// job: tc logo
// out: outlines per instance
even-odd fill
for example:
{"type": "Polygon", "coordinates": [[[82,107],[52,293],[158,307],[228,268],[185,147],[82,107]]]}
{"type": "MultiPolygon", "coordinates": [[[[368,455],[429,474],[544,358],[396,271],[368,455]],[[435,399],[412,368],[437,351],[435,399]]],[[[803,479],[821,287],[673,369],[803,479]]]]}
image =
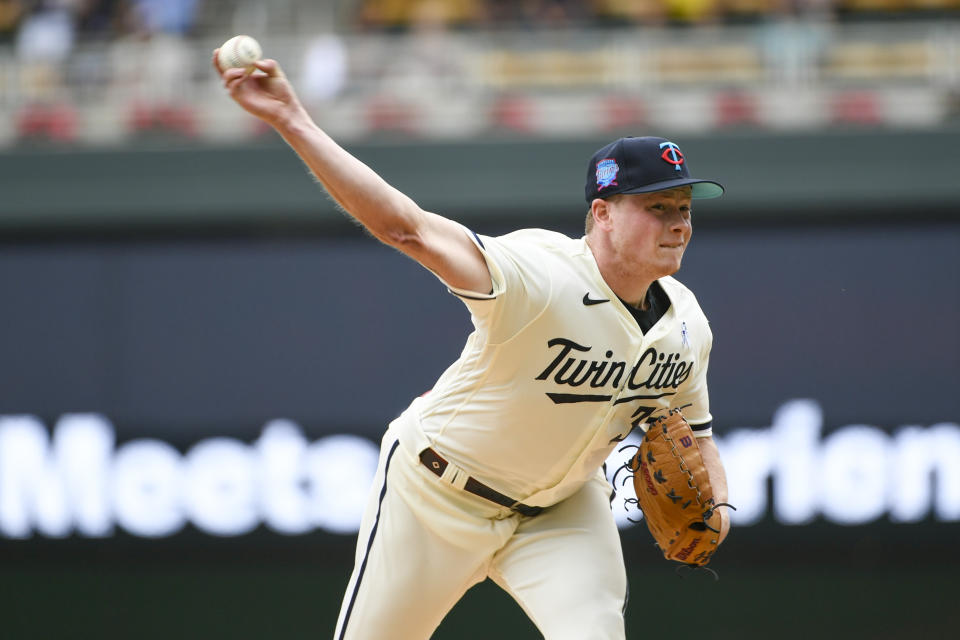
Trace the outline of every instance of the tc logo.
{"type": "Polygon", "coordinates": [[[681,171],[681,166],[684,162],[684,157],[677,145],[671,142],[664,142],[659,145],[663,151],[661,155],[662,159],[673,165],[677,171],[681,171]]]}

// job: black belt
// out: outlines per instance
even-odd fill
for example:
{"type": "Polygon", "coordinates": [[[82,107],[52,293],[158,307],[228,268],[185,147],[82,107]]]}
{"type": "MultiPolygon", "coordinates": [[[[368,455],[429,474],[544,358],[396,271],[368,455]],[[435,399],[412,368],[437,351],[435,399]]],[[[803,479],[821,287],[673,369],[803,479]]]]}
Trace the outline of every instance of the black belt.
{"type": "MultiPolygon", "coordinates": [[[[543,507],[529,506],[518,502],[480,482],[470,476],[463,488],[468,492],[500,505],[511,509],[525,516],[531,517],[537,515],[542,511],[543,507]]],[[[429,448],[420,453],[420,460],[425,466],[438,476],[442,476],[449,463],[433,450],[429,448]]]]}

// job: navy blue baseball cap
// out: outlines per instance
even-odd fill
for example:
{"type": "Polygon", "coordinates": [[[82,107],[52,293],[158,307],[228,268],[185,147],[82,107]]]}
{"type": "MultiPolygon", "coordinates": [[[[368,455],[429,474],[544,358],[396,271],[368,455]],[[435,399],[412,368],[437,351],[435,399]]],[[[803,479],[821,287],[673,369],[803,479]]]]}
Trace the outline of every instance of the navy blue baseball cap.
{"type": "Polygon", "coordinates": [[[703,199],[719,197],[724,191],[723,186],[714,181],[691,178],[684,155],[676,144],[660,137],[623,137],[600,149],[592,156],[588,168],[585,189],[586,202],[590,203],[597,198],[604,198],[617,194],[632,194],[653,192],[690,185],[693,199],[703,199]]]}

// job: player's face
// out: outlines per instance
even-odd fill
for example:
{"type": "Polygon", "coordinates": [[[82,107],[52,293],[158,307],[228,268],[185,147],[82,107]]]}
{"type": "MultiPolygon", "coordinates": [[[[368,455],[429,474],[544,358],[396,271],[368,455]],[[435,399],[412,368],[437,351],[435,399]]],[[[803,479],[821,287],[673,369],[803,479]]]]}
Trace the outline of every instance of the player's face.
{"type": "Polygon", "coordinates": [[[648,273],[656,278],[672,274],[679,270],[684,252],[690,240],[692,233],[690,187],[641,194],[626,194],[610,199],[611,219],[610,240],[624,269],[648,273]]]}

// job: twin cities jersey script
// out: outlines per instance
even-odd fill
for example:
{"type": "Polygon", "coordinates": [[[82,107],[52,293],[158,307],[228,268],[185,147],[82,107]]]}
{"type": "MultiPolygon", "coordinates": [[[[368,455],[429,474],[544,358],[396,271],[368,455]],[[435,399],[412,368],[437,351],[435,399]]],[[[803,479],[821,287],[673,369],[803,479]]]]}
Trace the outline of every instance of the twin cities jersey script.
{"type": "Polygon", "coordinates": [[[598,469],[617,443],[655,414],[679,407],[700,436],[711,435],[706,375],[712,336],[709,325],[692,292],[670,276],[658,281],[669,300],[669,308],[645,334],[628,308],[605,283],[585,238],[575,239],[554,232],[532,229],[494,238],[470,234],[487,261],[493,284],[493,292],[481,293],[451,289],[470,309],[474,329],[457,361],[444,372],[430,393],[414,401],[393,424],[412,451],[433,447],[473,477],[528,505],[549,506],[575,493],[598,469]]]}

